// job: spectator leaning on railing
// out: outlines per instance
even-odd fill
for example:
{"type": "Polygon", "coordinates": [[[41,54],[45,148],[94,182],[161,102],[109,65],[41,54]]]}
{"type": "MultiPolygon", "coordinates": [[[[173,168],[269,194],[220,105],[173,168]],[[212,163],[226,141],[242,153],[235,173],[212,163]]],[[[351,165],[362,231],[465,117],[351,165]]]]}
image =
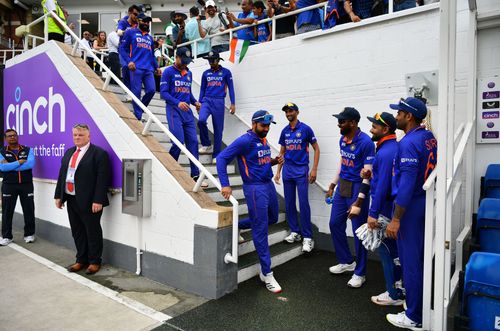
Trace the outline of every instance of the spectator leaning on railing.
{"type": "MultiPolygon", "coordinates": [[[[96,38],[93,42],[93,48],[96,52],[100,52],[104,50],[107,50],[108,47],[107,42],[107,37],[106,32],[102,31],[99,31],[96,38]]],[[[103,56],[102,54],[98,54],[98,56],[107,66],[108,62],[107,56],[103,56]]],[[[96,66],[95,71],[98,72],[100,71],[100,67],[97,63],[96,66]]]]}
{"type": "MultiPolygon", "coordinates": [[[[308,11],[302,12],[297,15],[297,34],[299,34],[311,31],[320,29],[321,27],[322,18],[319,11],[317,9],[313,9],[308,11]]],[[[324,0],[298,0],[296,7],[298,9],[300,9],[314,5],[318,3],[324,2],[324,0]]]]}
{"type": "MultiPolygon", "coordinates": [[[[254,35],[258,43],[263,43],[271,40],[271,36],[270,25],[269,23],[263,23],[254,27],[254,35]]],[[[253,9],[253,13],[257,20],[262,20],[268,18],[265,12],[265,7],[263,2],[259,0],[254,3],[253,9]]]]}
{"type": "MultiPolygon", "coordinates": [[[[217,8],[213,0],[208,0],[205,4],[205,11],[207,15],[206,20],[200,21],[198,25],[199,33],[201,37],[206,38],[207,34],[210,35],[222,32],[228,27],[227,18],[225,14],[221,12],[217,14],[217,8]]],[[[219,53],[229,50],[229,34],[222,35],[210,38],[211,50],[215,51],[219,53]]]]}
{"type": "MultiPolygon", "coordinates": [[[[269,17],[271,18],[276,15],[279,15],[293,11],[296,9],[296,0],[267,0],[267,12],[269,17]]],[[[276,34],[275,38],[280,39],[286,37],[295,35],[295,22],[296,18],[295,14],[290,16],[286,17],[276,20],[276,34]]]]}
{"type": "MultiPolygon", "coordinates": [[[[199,27],[201,23],[201,19],[199,9],[194,6],[190,10],[190,19],[187,21],[185,29],[185,35],[189,41],[192,41],[201,38],[200,32],[199,31],[199,27]]],[[[210,50],[210,42],[207,40],[203,40],[196,43],[196,53],[197,57],[201,57],[206,55],[210,50]]],[[[194,45],[193,47],[193,54],[194,52],[194,45]]]]}
{"type": "MultiPolygon", "coordinates": [[[[253,5],[252,0],[243,0],[241,3],[241,7],[242,11],[236,19],[235,15],[232,13],[228,13],[229,25],[232,28],[242,25],[253,24],[256,18],[252,11],[253,5]]],[[[242,40],[248,40],[252,42],[255,42],[254,32],[253,28],[244,28],[246,29],[241,29],[236,32],[237,39],[242,40]]]]}
{"type": "MultiPolygon", "coordinates": [[[[185,29],[186,25],[185,20],[187,19],[187,15],[183,13],[179,12],[174,12],[173,15],[175,26],[173,27],[172,34],[173,45],[175,49],[179,44],[185,43],[189,41],[186,36],[185,33],[185,29]]],[[[191,45],[187,45],[186,47],[190,50],[191,50],[191,45]]]]}
{"type": "Polygon", "coordinates": [[[109,54],[108,59],[110,68],[113,73],[119,78],[120,78],[120,63],[118,51],[119,43],[119,39],[120,39],[116,31],[114,29],[113,31],[109,33],[107,40],[108,40],[108,46],[109,54]]]}

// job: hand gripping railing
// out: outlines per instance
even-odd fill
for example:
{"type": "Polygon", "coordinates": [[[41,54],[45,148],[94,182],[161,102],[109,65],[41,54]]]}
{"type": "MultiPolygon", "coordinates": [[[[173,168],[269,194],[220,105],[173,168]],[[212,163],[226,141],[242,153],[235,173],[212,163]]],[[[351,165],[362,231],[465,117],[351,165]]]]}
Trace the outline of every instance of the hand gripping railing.
{"type": "MultiPolygon", "coordinates": [[[[96,61],[107,74],[106,80],[103,85],[103,90],[107,90],[109,84],[112,78],[124,91],[127,95],[131,97],[134,102],[140,107],[142,111],[148,115],[148,119],[142,132],[143,137],[147,134],[152,123],[155,123],[188,158],[201,172],[199,177],[193,189],[194,192],[198,192],[205,178],[205,177],[221,192],[221,186],[219,182],[189,151],[168,129],[141,101],[141,100],[134,95],[123,83],[99,58],[88,46],[54,13],[50,11],[42,17],[50,15],[62,25],[74,39],[75,43],[73,47],[72,55],[75,56],[78,48],[78,44],[96,61]]],[[[229,199],[232,204],[232,219],[233,223],[232,228],[232,252],[225,255],[224,260],[227,263],[238,263],[238,209],[239,203],[232,194],[229,199]]],[[[46,30],[45,36],[48,36],[47,28],[46,30]]]]}

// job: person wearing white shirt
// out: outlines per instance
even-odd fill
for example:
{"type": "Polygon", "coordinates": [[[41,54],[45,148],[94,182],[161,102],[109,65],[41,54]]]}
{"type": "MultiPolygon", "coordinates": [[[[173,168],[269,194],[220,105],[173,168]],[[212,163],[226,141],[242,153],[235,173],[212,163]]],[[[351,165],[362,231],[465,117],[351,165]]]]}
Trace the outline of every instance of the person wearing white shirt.
{"type": "MultiPolygon", "coordinates": [[[[107,40],[107,44],[109,53],[108,57],[109,61],[109,65],[112,72],[119,78],[120,78],[120,67],[121,69],[118,50],[119,44],[119,37],[116,31],[113,31],[108,35],[107,40]]],[[[117,83],[113,81],[115,84],[117,83]]]]}

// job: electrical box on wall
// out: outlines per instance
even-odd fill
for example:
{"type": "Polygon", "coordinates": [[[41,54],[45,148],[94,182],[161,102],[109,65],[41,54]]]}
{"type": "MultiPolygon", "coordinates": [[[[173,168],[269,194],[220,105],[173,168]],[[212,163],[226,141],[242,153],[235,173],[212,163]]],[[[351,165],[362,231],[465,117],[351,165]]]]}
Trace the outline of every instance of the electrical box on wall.
{"type": "Polygon", "coordinates": [[[123,159],[122,164],[123,187],[122,194],[122,213],[142,217],[149,217],[151,214],[151,179],[152,175],[151,164],[151,159],[123,159]]]}
{"type": "Polygon", "coordinates": [[[405,74],[406,89],[408,96],[417,97],[424,97],[427,101],[427,105],[430,106],[438,105],[438,70],[433,71],[405,74]]]}

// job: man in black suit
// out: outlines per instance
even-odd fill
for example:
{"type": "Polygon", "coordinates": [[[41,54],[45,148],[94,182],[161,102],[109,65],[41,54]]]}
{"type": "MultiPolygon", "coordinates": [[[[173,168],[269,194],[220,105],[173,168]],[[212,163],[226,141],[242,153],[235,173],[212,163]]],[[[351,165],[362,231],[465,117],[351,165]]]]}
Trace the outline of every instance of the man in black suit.
{"type": "Polygon", "coordinates": [[[73,139],[75,146],[67,150],[62,160],[54,198],[57,209],[62,209],[66,200],[69,220],[73,238],[77,249],[76,262],[68,267],[68,272],[77,272],[88,266],[86,274],[94,274],[100,269],[103,246],[102,230],[100,220],[104,207],[109,205],[107,194],[108,186],[110,179],[110,171],[108,153],[101,148],[90,143],[90,134],[88,126],[84,124],[77,124],[72,129],[73,139]]]}

